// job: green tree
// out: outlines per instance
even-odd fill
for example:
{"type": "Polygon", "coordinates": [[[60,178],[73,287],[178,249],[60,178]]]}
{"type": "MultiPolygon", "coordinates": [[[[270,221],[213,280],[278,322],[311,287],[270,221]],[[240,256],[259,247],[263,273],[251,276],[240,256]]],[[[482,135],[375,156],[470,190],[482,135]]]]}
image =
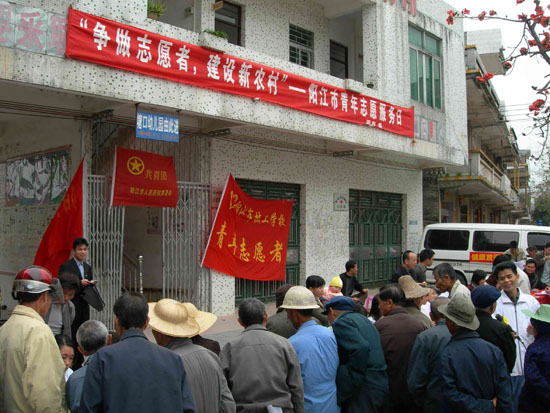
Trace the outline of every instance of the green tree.
{"type": "Polygon", "coordinates": [[[541,219],[544,226],[550,226],[550,194],[541,194],[536,198],[535,203],[535,207],[532,215],[534,220],[537,222],[541,219]]]}

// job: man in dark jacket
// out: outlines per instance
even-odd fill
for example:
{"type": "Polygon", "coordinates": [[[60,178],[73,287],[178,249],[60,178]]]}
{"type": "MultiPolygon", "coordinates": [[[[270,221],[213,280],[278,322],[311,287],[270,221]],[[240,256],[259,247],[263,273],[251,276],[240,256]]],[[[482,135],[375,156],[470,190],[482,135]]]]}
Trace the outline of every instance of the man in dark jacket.
{"type": "MultiPolygon", "coordinates": [[[[544,268],[545,260],[545,256],[544,251],[539,252],[536,245],[531,245],[526,249],[527,255],[527,260],[532,259],[535,261],[535,266],[536,268],[535,273],[538,280],[540,280],[544,268]]],[[[537,288],[532,284],[531,284],[532,288],[537,288]]]]}
{"type": "Polygon", "coordinates": [[[422,250],[418,256],[418,263],[416,267],[412,270],[413,276],[416,282],[421,283],[425,288],[426,284],[426,270],[433,265],[435,254],[434,250],[428,249],[422,250]]]}
{"type": "Polygon", "coordinates": [[[288,284],[284,284],[277,289],[275,293],[277,313],[268,318],[266,326],[267,330],[283,337],[287,339],[296,333],[297,329],[293,325],[291,321],[289,320],[285,309],[280,307],[283,303],[285,295],[292,285],[288,284]]]}
{"type": "Polygon", "coordinates": [[[329,320],[332,324],[337,343],[340,362],[336,379],[338,402],[342,408],[343,413],[355,412],[359,413],[378,412],[386,403],[389,389],[387,375],[385,371],[386,366],[378,332],[369,320],[362,314],[353,312],[355,304],[349,297],[333,297],[325,306],[329,320]]]}
{"type": "Polygon", "coordinates": [[[477,331],[481,338],[497,346],[502,352],[507,365],[508,374],[512,372],[516,358],[516,349],[511,327],[504,323],[493,319],[491,315],[493,314],[496,308],[496,302],[501,295],[500,291],[494,287],[489,285],[486,285],[478,287],[472,291],[471,297],[472,302],[476,308],[476,315],[479,321],[480,325],[477,331]]]}
{"type": "Polygon", "coordinates": [[[442,306],[438,309],[446,318],[446,324],[452,336],[450,341],[441,353],[441,375],[444,406],[441,411],[450,412],[493,412],[496,406],[496,412],[512,412],[512,389],[510,377],[506,370],[505,362],[501,351],[495,346],[480,338],[476,331],[479,326],[479,322],[475,314],[475,308],[469,298],[464,295],[458,294],[451,298],[448,304],[442,306]]]}
{"type": "Polygon", "coordinates": [[[403,289],[397,284],[390,284],[381,288],[379,294],[379,305],[380,313],[383,317],[374,324],[379,333],[387,367],[390,395],[390,411],[395,413],[402,412],[415,412],[419,410],[414,407],[414,403],[407,384],[407,374],[409,359],[416,338],[425,328],[420,321],[407,313],[403,307],[405,303],[405,295],[403,289]]]}
{"type": "MultiPolygon", "coordinates": [[[[357,280],[358,268],[357,264],[354,260],[349,260],[345,265],[346,272],[339,274],[343,284],[342,289],[342,294],[349,297],[353,294],[354,290],[358,291],[361,294],[368,294],[368,289],[363,287],[357,280]]],[[[359,301],[359,298],[354,298],[355,301],[359,301]]]]}
{"type": "MultiPolygon", "coordinates": [[[[92,267],[85,261],[88,253],[88,241],[84,238],[77,238],[73,241],[72,250],[73,257],[61,265],[57,274],[70,273],[76,275],[80,281],[78,288],[75,292],[72,302],[74,304],[75,314],[71,327],[71,336],[73,343],[77,342],[76,337],[76,333],[81,324],[90,319],[90,310],[89,305],[82,297],[83,289],[93,283],[93,274],[92,267]]],[[[83,361],[83,356],[75,348],[75,358],[73,364],[73,369],[78,369],[81,365],[83,361]]]]}
{"type": "Polygon", "coordinates": [[[130,412],[196,412],[189,384],[182,361],[176,353],[150,342],[143,332],[148,323],[148,305],[144,297],[137,293],[124,293],[114,304],[115,327],[120,337],[119,343],[99,349],[89,361],[84,381],[80,412],[115,412],[119,413],[130,412]]]}
{"type": "Polygon", "coordinates": [[[416,339],[410,357],[407,375],[407,382],[412,395],[417,405],[422,406],[423,412],[428,413],[440,413],[443,403],[442,396],[441,381],[439,377],[440,369],[439,359],[442,351],[449,341],[451,336],[446,326],[445,318],[439,311],[439,307],[449,302],[449,299],[444,297],[437,297],[432,301],[430,315],[432,319],[437,325],[419,334],[416,339]]]}
{"type": "Polygon", "coordinates": [[[409,275],[415,278],[414,270],[417,265],[417,255],[413,252],[407,249],[402,256],[402,265],[396,269],[392,275],[391,279],[391,283],[397,283],[399,278],[404,275],[409,275]]]}

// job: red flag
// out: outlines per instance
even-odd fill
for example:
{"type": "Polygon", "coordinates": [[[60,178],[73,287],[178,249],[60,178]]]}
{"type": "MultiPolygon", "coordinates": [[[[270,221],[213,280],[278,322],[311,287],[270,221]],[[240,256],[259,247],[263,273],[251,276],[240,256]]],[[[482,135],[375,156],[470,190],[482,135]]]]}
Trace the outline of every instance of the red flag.
{"type": "Polygon", "coordinates": [[[69,259],[74,239],[83,236],[83,208],[84,160],[82,160],[64,197],[42,238],[33,263],[47,268],[55,276],[57,276],[59,267],[62,263],[69,259]]]}
{"type": "Polygon", "coordinates": [[[113,183],[111,198],[111,205],[117,205],[163,207],[176,207],[178,200],[178,192],[176,175],[173,157],[169,157],[141,151],[117,147],[115,155],[113,183]]]}
{"type": "Polygon", "coordinates": [[[261,200],[251,197],[242,191],[233,177],[229,175],[210,235],[208,243],[202,264],[208,267],[236,277],[254,280],[271,281],[278,281],[285,280],[285,269],[288,238],[292,209],[293,200],[261,200]]]}

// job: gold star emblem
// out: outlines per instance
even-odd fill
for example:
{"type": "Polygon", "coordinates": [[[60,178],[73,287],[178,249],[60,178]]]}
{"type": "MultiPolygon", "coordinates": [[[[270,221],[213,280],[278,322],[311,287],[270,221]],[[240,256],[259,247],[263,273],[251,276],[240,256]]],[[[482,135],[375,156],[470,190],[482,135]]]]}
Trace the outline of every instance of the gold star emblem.
{"type": "Polygon", "coordinates": [[[140,158],[136,156],[133,156],[128,159],[127,163],[127,167],[130,173],[134,175],[140,175],[144,170],[144,162],[140,158]]]}

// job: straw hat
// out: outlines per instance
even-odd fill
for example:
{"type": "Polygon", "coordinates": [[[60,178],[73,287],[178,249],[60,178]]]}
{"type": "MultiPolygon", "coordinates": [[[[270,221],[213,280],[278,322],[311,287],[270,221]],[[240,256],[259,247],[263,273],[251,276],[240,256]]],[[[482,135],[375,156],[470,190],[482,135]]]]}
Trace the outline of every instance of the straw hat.
{"type": "Polygon", "coordinates": [[[202,333],[212,326],[218,317],[213,314],[200,311],[191,303],[182,303],[178,301],[170,299],[163,299],[156,303],[149,303],[149,326],[154,330],[166,335],[173,337],[192,337],[202,333]]]}
{"type": "Polygon", "coordinates": [[[536,312],[529,310],[524,309],[522,312],[529,317],[542,322],[549,323],[550,323],[550,305],[546,304],[542,304],[536,312]]]}
{"type": "Polygon", "coordinates": [[[430,292],[430,288],[425,288],[418,285],[410,275],[403,275],[398,280],[399,285],[401,286],[405,293],[406,299],[413,299],[422,297],[426,295],[430,292]]]}

